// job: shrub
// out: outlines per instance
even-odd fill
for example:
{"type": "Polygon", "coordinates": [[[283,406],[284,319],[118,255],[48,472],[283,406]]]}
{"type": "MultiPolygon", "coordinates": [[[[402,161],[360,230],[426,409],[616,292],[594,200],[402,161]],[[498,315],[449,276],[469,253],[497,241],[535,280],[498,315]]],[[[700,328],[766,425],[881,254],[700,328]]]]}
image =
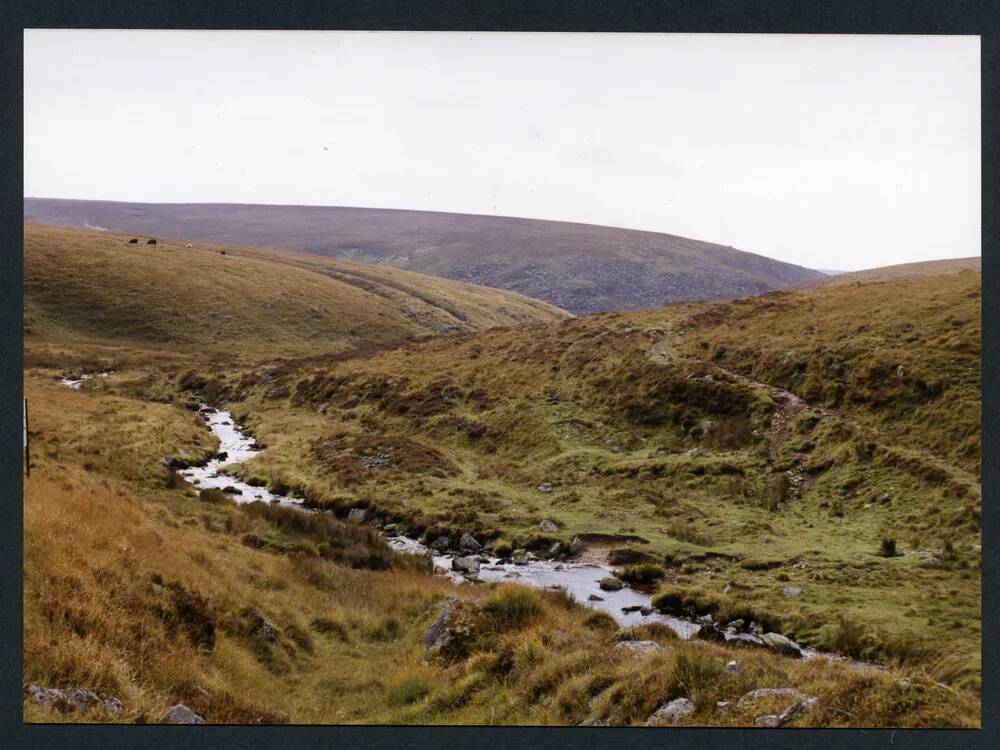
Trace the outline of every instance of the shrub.
{"type": "Polygon", "coordinates": [[[665,576],[666,572],[664,568],[658,565],[648,563],[628,567],[617,574],[619,578],[627,582],[635,584],[648,584],[660,580],[665,576]]]}
{"type": "Polygon", "coordinates": [[[199,498],[201,501],[213,504],[226,504],[230,502],[230,498],[227,494],[216,488],[208,488],[200,490],[199,494],[199,498]]]}
{"type": "Polygon", "coordinates": [[[505,540],[497,541],[493,548],[493,552],[497,557],[504,558],[508,557],[513,551],[511,543],[505,540]]]}
{"type": "Polygon", "coordinates": [[[310,622],[310,627],[315,631],[321,634],[334,637],[343,642],[349,642],[349,637],[347,629],[340,621],[327,617],[319,617],[310,622]]]}
{"type": "Polygon", "coordinates": [[[606,612],[600,611],[594,611],[586,616],[583,621],[585,627],[595,630],[617,630],[618,626],[614,618],[606,612]]]}
{"type": "Polygon", "coordinates": [[[366,639],[372,641],[389,641],[396,640],[402,631],[399,621],[392,617],[389,617],[382,620],[379,624],[374,627],[367,629],[364,634],[366,639]]]}
{"type": "Polygon", "coordinates": [[[421,700],[430,693],[430,689],[424,680],[418,677],[413,677],[405,679],[393,686],[387,691],[385,700],[387,705],[392,707],[412,704],[421,700]]]}
{"type": "Polygon", "coordinates": [[[502,591],[490,599],[483,605],[482,610],[493,622],[498,628],[503,629],[520,627],[533,618],[541,611],[541,601],[536,593],[525,588],[511,587],[502,591]]]}
{"type": "Polygon", "coordinates": [[[879,552],[878,554],[883,557],[893,557],[897,555],[897,547],[895,539],[887,538],[883,538],[881,541],[879,552]]]}

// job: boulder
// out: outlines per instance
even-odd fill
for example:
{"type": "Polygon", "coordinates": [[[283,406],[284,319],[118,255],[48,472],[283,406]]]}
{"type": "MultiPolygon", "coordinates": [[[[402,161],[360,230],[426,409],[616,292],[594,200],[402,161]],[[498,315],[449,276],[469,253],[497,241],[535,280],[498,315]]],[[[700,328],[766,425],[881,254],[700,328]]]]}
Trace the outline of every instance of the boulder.
{"type": "Polygon", "coordinates": [[[368,520],[369,514],[368,509],[360,508],[353,508],[348,512],[347,521],[355,523],[363,523],[368,520]]]}
{"type": "Polygon", "coordinates": [[[551,545],[548,551],[549,557],[555,557],[559,555],[562,550],[562,546],[560,542],[556,542],[551,545]]]}
{"type": "Polygon", "coordinates": [[[785,587],[782,591],[783,596],[787,598],[793,598],[798,596],[802,593],[802,589],[798,587],[785,587]]]}
{"type": "Polygon", "coordinates": [[[624,586],[623,582],[619,579],[611,576],[603,578],[599,581],[599,588],[605,591],[616,591],[621,590],[624,586]]]}
{"type": "Polygon", "coordinates": [[[731,660],[726,663],[724,670],[725,674],[736,674],[740,673],[742,669],[742,663],[736,660],[731,660]]]}
{"type": "Polygon", "coordinates": [[[781,725],[780,718],[775,715],[765,715],[756,718],[755,723],[756,726],[768,728],[776,728],[781,725]]]}
{"type": "Polygon", "coordinates": [[[430,546],[433,550],[442,551],[447,550],[451,542],[447,536],[440,536],[431,543],[430,546]]]}
{"type": "Polygon", "coordinates": [[[551,521],[547,519],[543,519],[539,525],[540,530],[544,533],[556,533],[558,530],[558,525],[551,521]]]}
{"type": "Polygon", "coordinates": [[[120,699],[84,689],[71,689],[63,690],[43,687],[33,684],[24,686],[24,692],[34,703],[51,708],[56,707],[70,711],[83,708],[94,707],[100,707],[109,713],[120,714],[125,710],[120,699]]]}
{"type": "Polygon", "coordinates": [[[539,492],[547,493],[552,491],[553,488],[550,482],[544,482],[539,484],[537,488],[539,492]]]}
{"type": "Polygon", "coordinates": [[[794,703],[806,700],[811,697],[796,689],[790,688],[758,688],[747,693],[742,696],[737,703],[737,708],[741,709],[749,704],[762,699],[779,699],[784,698],[794,703]]]}
{"type": "Polygon", "coordinates": [[[642,616],[649,616],[653,614],[655,610],[649,606],[642,606],[639,611],[642,616]]]}
{"type": "Polygon", "coordinates": [[[601,597],[595,594],[590,594],[588,597],[588,601],[604,601],[603,597],[601,597]]]}
{"type": "Polygon", "coordinates": [[[225,494],[237,495],[241,495],[243,492],[234,486],[230,485],[222,488],[221,492],[225,494]]]}
{"type": "Polygon", "coordinates": [[[578,536],[574,536],[570,543],[569,548],[569,554],[575,556],[581,554],[584,550],[586,545],[582,541],[578,536]]]}
{"type": "Polygon", "coordinates": [[[614,648],[617,650],[624,650],[642,656],[651,654],[662,650],[662,647],[656,642],[649,640],[631,640],[627,641],[622,641],[616,644],[614,648]]]}
{"type": "Polygon", "coordinates": [[[731,707],[731,702],[724,700],[719,700],[716,704],[716,711],[720,713],[728,713],[731,707]]]}
{"type": "Polygon", "coordinates": [[[449,628],[451,619],[457,600],[455,596],[449,596],[445,601],[438,616],[423,634],[423,641],[431,652],[437,653],[449,643],[451,639],[449,628]]]}
{"type": "Polygon", "coordinates": [[[463,557],[457,557],[452,559],[452,569],[461,572],[471,574],[478,574],[480,567],[480,559],[476,556],[467,556],[463,557]]]}
{"type": "Polygon", "coordinates": [[[163,722],[174,724],[204,724],[205,720],[185,705],[181,704],[177,704],[166,709],[163,718],[163,722]]]}
{"type": "Polygon", "coordinates": [[[459,542],[459,546],[462,550],[474,552],[478,552],[482,547],[479,543],[468,531],[462,534],[459,542]]]}
{"type": "Polygon", "coordinates": [[[743,619],[736,619],[726,624],[726,629],[731,629],[737,631],[743,630],[745,623],[743,619]]]}
{"type": "Polygon", "coordinates": [[[511,561],[516,565],[524,565],[528,564],[529,560],[526,550],[522,549],[517,549],[512,552],[511,557],[511,561]]]}
{"type": "Polygon", "coordinates": [[[691,714],[696,711],[696,707],[694,703],[688,699],[681,697],[673,700],[660,706],[647,720],[645,726],[661,726],[665,724],[673,724],[683,717],[691,714]]]}
{"type": "Polygon", "coordinates": [[[767,648],[778,653],[798,658],[802,656],[801,649],[795,642],[784,636],[776,633],[764,633],[759,636],[767,648]]]}

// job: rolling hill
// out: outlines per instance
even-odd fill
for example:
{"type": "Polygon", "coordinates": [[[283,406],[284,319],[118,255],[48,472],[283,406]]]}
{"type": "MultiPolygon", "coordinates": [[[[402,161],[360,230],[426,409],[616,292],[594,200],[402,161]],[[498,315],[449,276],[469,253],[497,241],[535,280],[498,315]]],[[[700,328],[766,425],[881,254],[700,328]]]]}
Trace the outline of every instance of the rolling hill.
{"type": "Polygon", "coordinates": [[[981,268],[981,256],[972,257],[936,260],[893,265],[852,272],[845,272],[797,284],[796,288],[813,288],[821,286],[831,286],[861,283],[872,283],[894,281],[916,277],[956,273],[966,270],[980,272],[981,268]]]}
{"type": "Polygon", "coordinates": [[[359,263],[269,250],[162,242],[129,244],[129,236],[90,230],[68,229],[29,224],[25,228],[25,330],[28,337],[73,340],[124,340],[159,345],[268,348],[276,351],[349,350],[387,344],[416,336],[558,320],[569,316],[562,310],[513,293],[359,263]]]}
{"type": "Polygon", "coordinates": [[[731,299],[825,278],[819,272],[720,245],[666,234],[574,223],[476,215],[364,208],[217,204],[152,204],[25,198],[25,220],[71,227],[100,227],[113,231],[196,241],[283,248],[394,267],[521,293],[550,303],[576,314],[647,308],[677,301],[731,299]]]}

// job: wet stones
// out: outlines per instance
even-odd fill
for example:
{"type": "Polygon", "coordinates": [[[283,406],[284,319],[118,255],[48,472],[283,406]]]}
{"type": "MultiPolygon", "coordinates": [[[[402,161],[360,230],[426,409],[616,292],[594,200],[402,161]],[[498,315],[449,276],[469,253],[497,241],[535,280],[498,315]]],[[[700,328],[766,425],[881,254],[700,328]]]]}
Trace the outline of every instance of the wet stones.
{"type": "Polygon", "coordinates": [[[511,562],[517,565],[528,565],[529,559],[527,551],[523,549],[516,549],[511,555],[511,562]]]}
{"type": "Polygon", "coordinates": [[[470,533],[466,532],[462,534],[459,543],[459,548],[465,551],[477,552],[481,549],[481,545],[470,533]]]}
{"type": "Polygon", "coordinates": [[[620,579],[609,576],[601,579],[599,582],[600,589],[606,591],[619,591],[624,587],[624,583],[620,579]]]}
{"type": "Polygon", "coordinates": [[[463,573],[475,575],[479,573],[480,567],[480,560],[478,556],[467,556],[463,557],[457,557],[452,559],[452,569],[463,573]]]}

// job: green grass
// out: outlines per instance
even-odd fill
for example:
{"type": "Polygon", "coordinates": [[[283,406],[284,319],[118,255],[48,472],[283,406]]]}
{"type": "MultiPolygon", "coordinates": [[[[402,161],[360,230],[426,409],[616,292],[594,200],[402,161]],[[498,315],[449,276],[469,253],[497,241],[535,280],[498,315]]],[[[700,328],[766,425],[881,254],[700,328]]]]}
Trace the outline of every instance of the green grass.
{"type": "Polygon", "coordinates": [[[700,707],[689,723],[753,724],[753,715],[715,715],[710,706],[754,687],[790,684],[823,695],[822,709],[799,720],[806,724],[969,725],[978,723],[981,639],[979,445],[978,274],[960,274],[887,284],[838,287],[731,303],[691,305],[424,341],[366,357],[211,363],[171,346],[142,350],[52,337],[29,342],[28,398],[37,406],[37,471],[26,493],[26,679],[118,689],[146,719],[193,682],[225,698],[209,707],[212,721],[231,721],[267,710],[295,722],[574,723],[594,715],[618,723],[641,723],[659,704],[685,689],[700,707]],[[514,588],[453,587],[395,559],[370,538],[276,512],[201,501],[162,472],[162,456],[215,449],[194,415],[175,406],[193,395],[223,399],[268,449],[238,470],[246,477],[290,487],[331,510],[360,506],[427,536],[473,531],[515,549],[600,534],[623,565],[663,568],[662,591],[695,613],[754,618],[801,642],[884,663],[889,670],[878,677],[709,645],[678,645],[641,663],[613,648],[614,623],[558,599],[514,588]],[[157,615],[167,604],[147,588],[152,574],[203,598],[217,614],[216,646],[206,661],[157,615]],[[420,637],[445,594],[457,591],[466,603],[470,637],[450,660],[429,663],[420,637]],[[766,390],[740,381],[739,374],[779,386],[821,403],[794,416],[778,441],[770,435],[776,406],[766,390]],[[60,371],[94,361],[116,363],[116,375],[73,393],[54,382],[60,371]],[[248,641],[240,612],[257,608],[282,634],[273,644],[248,641]],[[736,682],[715,672],[730,657],[751,665],[736,682]],[[810,483],[798,496],[790,485],[775,489],[786,471],[799,471],[810,483]],[[388,454],[389,464],[372,470],[361,462],[376,450],[388,454]],[[882,539],[894,539],[901,556],[879,556],[882,539]],[[540,532],[542,518],[557,522],[556,534],[540,532]]]}

